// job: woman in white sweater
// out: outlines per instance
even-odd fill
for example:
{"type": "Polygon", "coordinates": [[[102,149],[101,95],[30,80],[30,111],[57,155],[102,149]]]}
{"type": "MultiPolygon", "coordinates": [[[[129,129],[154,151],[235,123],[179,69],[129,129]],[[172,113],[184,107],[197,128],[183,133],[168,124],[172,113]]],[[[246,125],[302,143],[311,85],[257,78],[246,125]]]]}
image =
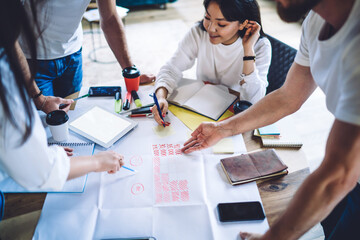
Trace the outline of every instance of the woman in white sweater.
{"type": "MultiPolygon", "coordinates": [[[[182,72],[192,67],[197,59],[196,78],[200,80],[214,84],[221,84],[240,93],[240,100],[246,100],[252,103],[256,102],[265,96],[266,88],[268,85],[267,76],[271,58],[271,46],[261,27],[261,21],[259,7],[255,0],[235,0],[231,1],[223,0],[204,0],[205,13],[204,18],[201,22],[192,27],[179,44],[178,49],[172,57],[160,70],[157,76],[155,87],[155,91],[162,113],[166,112],[168,108],[168,104],[166,100],[177,86],[178,82],[182,79],[182,72]]],[[[159,124],[163,124],[155,105],[153,111],[155,119],[159,124]]]]}
{"type": "MultiPolygon", "coordinates": [[[[109,151],[90,156],[73,157],[69,158],[63,148],[56,146],[48,147],[46,135],[39,116],[27,90],[32,83],[35,70],[34,65],[30,64],[31,75],[25,58],[17,42],[20,31],[22,30],[33,58],[36,56],[35,36],[32,31],[32,27],[23,6],[21,0],[12,0],[10,1],[3,1],[0,10],[0,21],[9,23],[0,25],[0,181],[4,180],[9,177],[25,188],[31,190],[51,189],[58,190],[62,189],[66,180],[78,177],[89,172],[107,171],[111,173],[118,171],[123,164],[123,156],[117,153],[109,151]]],[[[27,0],[34,4],[35,0],[27,0]]]]}

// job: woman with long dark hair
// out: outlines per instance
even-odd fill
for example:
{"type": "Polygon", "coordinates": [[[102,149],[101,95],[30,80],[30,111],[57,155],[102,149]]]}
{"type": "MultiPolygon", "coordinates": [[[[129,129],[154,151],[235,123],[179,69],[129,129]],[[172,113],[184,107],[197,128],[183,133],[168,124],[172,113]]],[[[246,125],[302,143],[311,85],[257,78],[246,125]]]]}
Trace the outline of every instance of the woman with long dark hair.
{"type": "Polygon", "coordinates": [[[36,50],[35,37],[30,22],[34,22],[37,27],[35,6],[39,1],[30,0],[31,11],[27,12],[20,0],[0,0],[0,117],[0,181],[10,177],[25,188],[30,189],[52,189],[57,190],[62,188],[66,180],[80,176],[93,171],[107,171],[111,173],[116,172],[123,164],[121,155],[110,151],[97,154],[93,156],[86,156],[69,158],[63,148],[56,146],[48,147],[46,135],[39,116],[32,100],[29,96],[28,89],[33,85],[33,77],[36,70],[36,65],[32,61],[29,66],[17,42],[20,32],[22,32],[32,56],[36,56],[36,50]]]}
{"type": "MultiPolygon", "coordinates": [[[[240,93],[240,100],[245,100],[254,103],[264,97],[268,83],[267,78],[268,71],[271,59],[271,46],[262,29],[259,6],[255,0],[204,0],[203,4],[205,9],[204,19],[194,26],[189,31],[179,44],[179,47],[173,56],[160,70],[157,76],[155,89],[162,112],[166,112],[168,108],[168,104],[166,99],[173,91],[182,77],[182,72],[192,67],[197,59],[196,79],[214,84],[221,84],[240,93]]],[[[160,125],[162,123],[157,111],[153,111],[156,120],[160,125]]]]}

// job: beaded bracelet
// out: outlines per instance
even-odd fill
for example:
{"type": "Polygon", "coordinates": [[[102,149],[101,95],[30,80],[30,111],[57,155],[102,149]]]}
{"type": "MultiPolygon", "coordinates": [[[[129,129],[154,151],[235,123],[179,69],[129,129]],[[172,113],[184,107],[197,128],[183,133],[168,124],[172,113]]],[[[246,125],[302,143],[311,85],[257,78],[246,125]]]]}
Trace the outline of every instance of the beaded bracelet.
{"type": "Polygon", "coordinates": [[[48,98],[48,96],[46,96],[45,99],[42,104],[40,108],[40,110],[41,112],[48,98]]]}

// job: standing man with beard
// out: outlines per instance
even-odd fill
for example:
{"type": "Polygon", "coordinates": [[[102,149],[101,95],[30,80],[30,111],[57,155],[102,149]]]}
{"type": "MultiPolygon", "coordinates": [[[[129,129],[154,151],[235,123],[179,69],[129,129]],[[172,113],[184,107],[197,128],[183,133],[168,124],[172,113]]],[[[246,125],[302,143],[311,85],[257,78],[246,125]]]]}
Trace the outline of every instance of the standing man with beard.
{"type": "Polygon", "coordinates": [[[297,239],[317,223],[321,221],[324,231],[326,240],[348,239],[360,239],[360,187],[357,182],[360,176],[360,47],[360,0],[277,0],[278,13],[284,21],[297,21],[311,9],[304,22],[300,47],[283,87],[271,93],[247,110],[229,119],[219,123],[203,123],[192,133],[192,137],[184,144],[183,152],[188,153],[209,147],[225,137],[241,133],[273,123],[286,116],[298,110],[318,86],[324,91],[328,110],[336,117],[327,141],[325,156],[320,167],[307,178],[297,192],[285,212],[273,226],[263,235],[241,232],[241,239],[252,240],[264,239],[281,240],[297,239]]]}

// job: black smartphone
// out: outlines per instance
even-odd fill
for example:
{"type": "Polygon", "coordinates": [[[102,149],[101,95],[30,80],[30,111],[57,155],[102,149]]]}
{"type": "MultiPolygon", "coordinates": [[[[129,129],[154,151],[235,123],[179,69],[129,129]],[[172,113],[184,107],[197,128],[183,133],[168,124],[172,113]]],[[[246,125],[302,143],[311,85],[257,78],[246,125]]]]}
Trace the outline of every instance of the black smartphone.
{"type": "Polygon", "coordinates": [[[103,239],[100,240],[156,240],[156,238],[154,237],[141,237],[137,238],[139,237],[135,237],[133,238],[119,238],[103,239]]]}
{"type": "Polygon", "coordinates": [[[217,207],[218,209],[219,214],[219,218],[221,222],[245,221],[252,220],[262,220],[266,217],[265,216],[262,206],[260,202],[237,202],[233,203],[219,203],[217,207]]]}
{"type": "Polygon", "coordinates": [[[121,92],[121,87],[119,86],[97,86],[95,87],[90,87],[88,92],[89,96],[115,96],[116,92],[121,92]]]}

